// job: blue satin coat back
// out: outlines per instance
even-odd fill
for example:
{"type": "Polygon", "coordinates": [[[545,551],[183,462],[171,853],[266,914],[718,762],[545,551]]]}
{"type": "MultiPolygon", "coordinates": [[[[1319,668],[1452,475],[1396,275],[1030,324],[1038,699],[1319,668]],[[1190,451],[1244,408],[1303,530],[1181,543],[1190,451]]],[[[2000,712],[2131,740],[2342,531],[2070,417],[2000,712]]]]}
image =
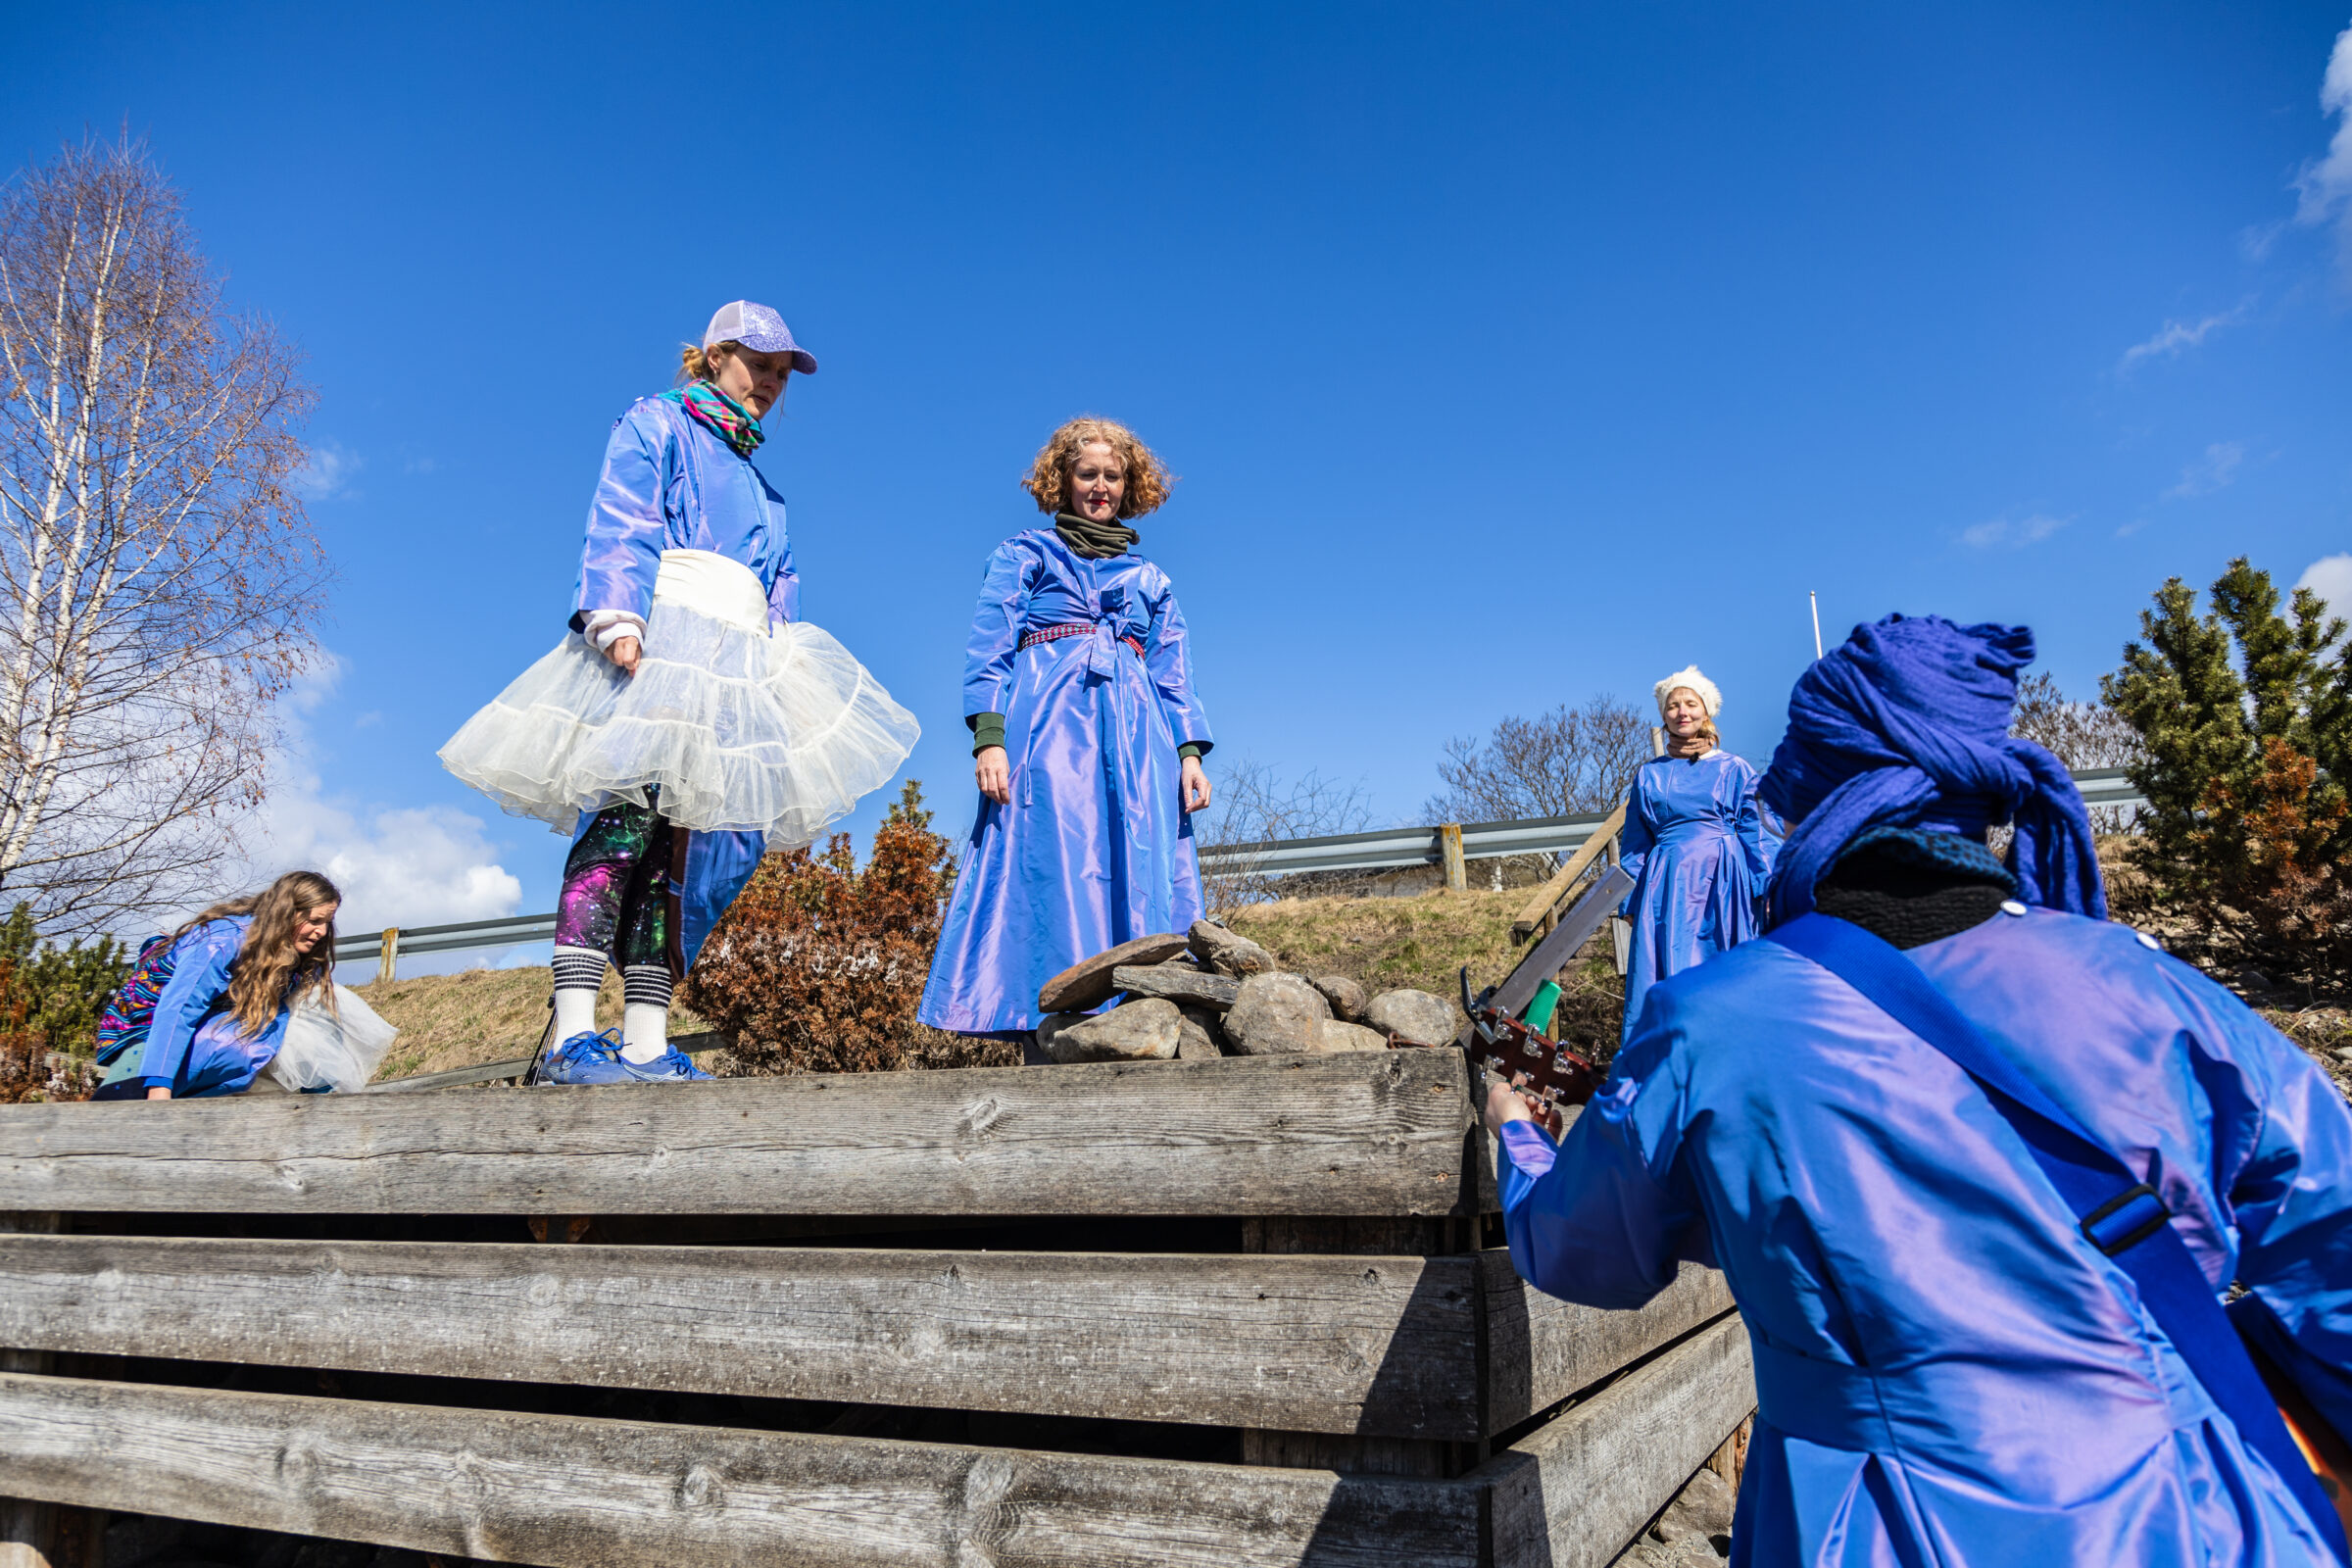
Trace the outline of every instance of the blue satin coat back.
{"type": "Polygon", "coordinates": [[[1757,771],[1741,758],[1719,750],[1697,759],[1655,758],[1638,769],[1623,829],[1621,864],[1638,882],[1622,908],[1632,927],[1622,1030],[1628,1040],[1649,986],[1757,934],[1756,902],[1768,879],[1778,840],[1767,833],[1757,804],[1757,771]]]}
{"type": "MultiPolygon", "coordinates": [[[[661,554],[668,548],[717,553],[752,569],[767,590],[771,621],[797,619],[799,579],[792,563],[784,500],[751,462],[667,397],[641,398],[614,423],[591,504],[571,623],[576,630],[590,611],[618,610],[649,617],[661,554]]],[[[690,967],[705,939],[756,869],[765,846],[760,834],[700,832],[691,834],[681,893],[681,951],[690,967]]],[[[574,839],[590,825],[584,817],[574,839]]]]}
{"type": "Polygon", "coordinates": [[[1187,928],[1202,911],[1191,824],[1180,804],[1178,744],[1213,741],[1193,687],[1187,627],[1165,571],[1134,553],[1099,560],[1081,559],[1049,527],[1022,532],[999,547],[988,562],[965,662],[964,712],[1004,714],[1012,799],[1003,808],[981,797],[917,1018],[936,1028],[976,1034],[1035,1028],[1037,992],[1046,979],[1079,960],[1137,936],[1187,928]],[[1024,631],[1085,623],[1089,633],[1018,648],[1024,631]]]}
{"type": "MultiPolygon", "coordinates": [[[[1735,1562],[1784,1564],[2305,1564],[2325,1559],[2290,1494],[2217,1410],[2141,1308],[2130,1279],[2088,1244],[2014,1131],[1961,1069],[1828,973],[1777,944],[1755,941],[1653,988],[1630,1047],[1557,1150],[1528,1125],[1506,1126],[1502,1196],[1514,1262],[1542,1290],[1597,1306],[1636,1306],[1664,1287],[1685,1255],[1724,1267],[1757,1350],[1759,1412],[1735,1532],[1735,1562]]],[[[2049,1095],[2156,1186],[2217,1292],[2241,1280],[2261,1302],[2264,1346],[2340,1430],[2352,1431],[2352,1108],[2317,1065],[2221,988],[2113,923],[2032,909],[1911,951],[1910,956],[2049,1095]]]]}

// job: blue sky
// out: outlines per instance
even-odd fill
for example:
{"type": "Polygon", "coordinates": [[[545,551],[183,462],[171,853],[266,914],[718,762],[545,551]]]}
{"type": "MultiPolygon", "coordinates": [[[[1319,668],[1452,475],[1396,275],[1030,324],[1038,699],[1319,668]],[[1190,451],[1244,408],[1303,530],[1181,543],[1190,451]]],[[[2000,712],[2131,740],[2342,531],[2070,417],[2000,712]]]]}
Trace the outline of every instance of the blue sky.
{"type": "Polygon", "coordinates": [[[586,500],[609,424],[727,298],[774,303],[824,368],[795,387],[761,464],[789,499],[806,613],[854,649],[926,726],[912,763],[952,830],[970,819],[958,656],[985,554],[1036,516],[1013,483],[1050,428],[1082,410],[1131,421],[1184,479],[1143,529],[1193,621],[1219,755],[1364,782],[1381,821],[1414,816],[1446,738],[1698,662],[1725,688],[1727,740],[1760,760],[1811,645],[1805,592],[1819,590],[1827,634],[1893,610],[2030,622],[2061,682],[2088,696],[2167,573],[2205,583],[2241,551],[2288,581],[2352,546],[2352,139],[2333,163],[2322,83],[2347,10],[2332,5],[1537,6],[9,7],[0,147],[14,165],[127,122],[176,183],[234,298],[301,342],[319,389],[316,520],[341,571],[324,638],[335,667],[308,693],[263,859],[340,860],[356,924],[417,923],[551,907],[563,842],[494,810],[439,771],[440,742],[562,631],[586,500]]]}

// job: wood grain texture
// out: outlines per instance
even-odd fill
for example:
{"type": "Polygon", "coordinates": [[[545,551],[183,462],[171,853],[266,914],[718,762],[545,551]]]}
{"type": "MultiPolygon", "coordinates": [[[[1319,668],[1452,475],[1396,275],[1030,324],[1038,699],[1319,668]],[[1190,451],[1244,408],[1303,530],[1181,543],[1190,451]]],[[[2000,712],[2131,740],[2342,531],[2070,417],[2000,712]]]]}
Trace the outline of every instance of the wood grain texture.
{"type": "Polygon", "coordinates": [[[1577,1404],[1464,1480],[1490,1487],[1493,1568],[1599,1568],[1611,1562],[1756,1405],[1747,1332],[1736,1315],[1701,1331],[1585,1403],[1577,1404]]]}
{"type": "Polygon", "coordinates": [[[1732,1309],[1735,1304],[1721,1271],[1685,1262],[1674,1284],[1640,1310],[1605,1310],[1564,1301],[1530,1288],[1520,1280],[1505,1250],[1478,1253],[1488,1329],[1488,1433],[1508,1429],[1732,1309]]]}
{"type": "Polygon", "coordinates": [[[0,1377],[0,1466],[20,1494],[51,1501],[106,1506],[505,1562],[606,1568],[792,1564],[796,1568],[1473,1568],[1480,1563],[1480,1496],[1470,1486],[1279,1470],[509,1413],[10,1375],[0,1377]]]}
{"type": "Polygon", "coordinates": [[[0,1238],[0,1344],[49,1349],[449,1376],[1461,1440],[1478,1437],[1474,1258],[1269,1256],[212,1240],[29,1235],[0,1238]],[[593,1324],[658,1324],[656,1332],[609,1334],[593,1324]]]}
{"type": "Polygon", "coordinates": [[[777,1078],[482,1093],[462,1089],[394,1095],[275,1097],[0,1106],[0,1189],[27,1207],[73,1211],[533,1213],[1448,1214],[1476,1200],[1463,1160],[1471,1118],[1466,1062],[1459,1053],[1435,1051],[777,1078]]]}

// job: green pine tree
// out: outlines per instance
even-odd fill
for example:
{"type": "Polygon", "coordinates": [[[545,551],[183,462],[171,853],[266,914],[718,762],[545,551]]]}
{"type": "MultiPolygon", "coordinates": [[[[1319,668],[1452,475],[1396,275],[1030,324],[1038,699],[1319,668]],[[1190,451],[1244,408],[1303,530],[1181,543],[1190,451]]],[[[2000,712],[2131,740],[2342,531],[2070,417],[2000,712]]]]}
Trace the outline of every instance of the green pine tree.
{"type": "Polygon", "coordinates": [[[2297,588],[2284,610],[2271,577],[2240,557],[2212,584],[2210,612],[2199,614],[2197,595],[2176,576],[2166,582],[2140,616],[2142,640],[2126,644],[2122,668],[2102,680],[2104,701],[2139,733],[2145,752],[2129,772],[2147,800],[2133,853],[2152,911],[2195,921],[2212,956],[2254,957],[2307,979],[2343,971],[2352,890],[2336,873],[2352,850],[2352,810],[2347,809],[2345,782],[2352,774],[2352,646],[2317,595],[2297,588]]]}

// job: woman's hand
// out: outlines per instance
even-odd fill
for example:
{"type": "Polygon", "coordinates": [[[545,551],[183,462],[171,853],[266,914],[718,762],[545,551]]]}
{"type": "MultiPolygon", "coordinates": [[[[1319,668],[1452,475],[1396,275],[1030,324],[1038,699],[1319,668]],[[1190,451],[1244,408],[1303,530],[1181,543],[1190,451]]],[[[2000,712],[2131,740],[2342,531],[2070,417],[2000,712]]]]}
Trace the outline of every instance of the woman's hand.
{"type": "Polygon", "coordinates": [[[169,1086],[151,1086],[146,1093],[146,1099],[150,1101],[167,1101],[172,1099],[172,1092],[169,1086]]]}
{"type": "Polygon", "coordinates": [[[1188,813],[1200,811],[1210,804],[1211,787],[1197,758],[1185,757],[1181,762],[1180,795],[1184,810],[1188,813]]]}
{"type": "Polygon", "coordinates": [[[641,647],[639,639],[633,636],[623,636],[614,640],[607,650],[607,657],[626,675],[633,676],[641,656],[641,647]]]}
{"type": "Polygon", "coordinates": [[[1498,1136],[1502,1125],[1508,1122],[1537,1120],[1526,1098],[1510,1084],[1495,1083],[1490,1091],[1485,1109],[1484,1123],[1491,1135],[1498,1136]]]}
{"type": "Polygon", "coordinates": [[[982,749],[975,755],[975,776],[978,789],[983,796],[1001,806],[1008,805],[1010,799],[1008,759],[1005,749],[1000,745],[982,749]]]}

